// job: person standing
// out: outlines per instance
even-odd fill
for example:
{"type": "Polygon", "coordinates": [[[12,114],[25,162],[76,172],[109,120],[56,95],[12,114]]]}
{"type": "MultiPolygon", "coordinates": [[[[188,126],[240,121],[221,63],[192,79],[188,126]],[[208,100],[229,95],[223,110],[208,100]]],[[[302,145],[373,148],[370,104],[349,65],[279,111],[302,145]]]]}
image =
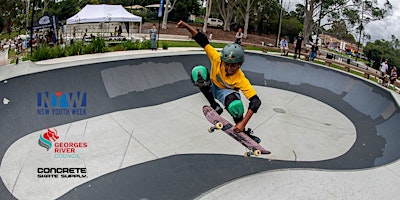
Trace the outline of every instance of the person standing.
{"type": "Polygon", "coordinates": [[[118,32],[118,36],[121,36],[122,32],[122,27],[123,26],[119,25],[118,32]]]}
{"type": "Polygon", "coordinates": [[[297,35],[299,36],[296,36],[294,44],[295,46],[294,60],[295,59],[297,58],[297,51],[298,53],[298,59],[300,59],[302,46],[302,43],[304,39],[301,32],[297,35]]]}
{"type": "Polygon", "coordinates": [[[150,30],[151,49],[153,50],[157,50],[156,45],[156,41],[157,37],[156,33],[157,33],[156,25],[154,23],[151,29],[150,30]]]}
{"type": "Polygon", "coordinates": [[[386,86],[386,82],[388,81],[385,81],[386,77],[386,75],[388,68],[388,60],[386,59],[385,61],[381,63],[380,72],[381,72],[382,84],[381,82],[382,86],[386,86]]]}
{"type": "Polygon", "coordinates": [[[243,29],[239,28],[237,33],[236,34],[235,39],[236,37],[235,42],[236,43],[240,45],[242,41],[243,35],[242,30],[243,29]]]}

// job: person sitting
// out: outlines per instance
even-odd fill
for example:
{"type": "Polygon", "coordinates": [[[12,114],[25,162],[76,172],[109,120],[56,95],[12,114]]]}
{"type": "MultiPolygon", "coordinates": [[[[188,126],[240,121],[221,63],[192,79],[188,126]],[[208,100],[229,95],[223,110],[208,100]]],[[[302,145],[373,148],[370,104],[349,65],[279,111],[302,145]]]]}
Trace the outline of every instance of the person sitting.
{"type": "Polygon", "coordinates": [[[285,37],[282,37],[281,41],[280,42],[281,55],[283,56],[287,56],[289,51],[288,43],[285,37]]]}
{"type": "Polygon", "coordinates": [[[390,78],[390,83],[393,84],[394,84],[394,83],[396,80],[398,76],[397,73],[397,67],[395,66],[394,65],[391,71],[390,78]]]}
{"type": "Polygon", "coordinates": [[[243,35],[242,30],[243,29],[239,28],[237,33],[236,34],[235,39],[236,37],[235,42],[235,43],[240,45],[242,42],[243,35]]]}
{"type": "Polygon", "coordinates": [[[311,48],[310,55],[310,59],[309,57],[310,61],[312,61],[316,58],[318,49],[318,47],[316,43],[314,43],[311,48]]]}

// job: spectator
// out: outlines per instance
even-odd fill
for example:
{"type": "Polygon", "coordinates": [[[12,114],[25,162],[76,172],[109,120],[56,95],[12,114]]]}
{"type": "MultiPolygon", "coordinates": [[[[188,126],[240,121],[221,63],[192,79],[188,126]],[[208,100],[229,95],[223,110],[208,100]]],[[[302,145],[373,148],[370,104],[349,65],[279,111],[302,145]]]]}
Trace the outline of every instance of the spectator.
{"type": "Polygon", "coordinates": [[[156,45],[156,41],[157,37],[156,35],[157,31],[156,26],[154,23],[151,29],[150,30],[151,49],[153,50],[157,50],[156,45]]]}
{"type": "Polygon", "coordinates": [[[289,51],[288,43],[286,39],[286,37],[282,37],[281,41],[280,42],[281,55],[283,56],[287,56],[289,51]]]}
{"type": "Polygon", "coordinates": [[[239,28],[237,33],[236,34],[235,39],[236,37],[235,42],[236,43],[240,45],[242,41],[243,35],[242,30],[243,29],[239,28]]]}
{"type": "Polygon", "coordinates": [[[312,61],[316,58],[318,49],[318,47],[316,43],[315,42],[311,48],[310,57],[310,59],[309,57],[310,61],[312,61]]]}
{"type": "Polygon", "coordinates": [[[119,25],[118,34],[118,36],[121,36],[122,32],[122,27],[123,26],[119,25]]]}
{"type": "Polygon", "coordinates": [[[393,84],[396,80],[398,76],[397,73],[397,67],[395,66],[394,65],[391,71],[390,78],[390,83],[393,84]]]}
{"type": "Polygon", "coordinates": [[[301,53],[302,43],[304,39],[301,32],[298,34],[299,35],[295,37],[295,43],[294,41],[295,48],[294,59],[298,58],[297,57],[297,51],[299,56],[298,59],[300,59],[301,53]]]}
{"type": "Polygon", "coordinates": [[[386,59],[385,61],[381,63],[380,69],[381,75],[381,80],[382,82],[381,81],[382,86],[385,86],[387,81],[385,81],[386,75],[388,68],[388,60],[386,59]]]}

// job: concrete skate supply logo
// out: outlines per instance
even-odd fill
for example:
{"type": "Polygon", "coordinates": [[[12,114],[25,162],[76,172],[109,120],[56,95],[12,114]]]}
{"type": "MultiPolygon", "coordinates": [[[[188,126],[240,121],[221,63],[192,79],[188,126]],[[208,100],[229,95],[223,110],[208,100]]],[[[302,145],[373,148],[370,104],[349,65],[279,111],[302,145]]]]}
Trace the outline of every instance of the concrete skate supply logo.
{"type": "Polygon", "coordinates": [[[37,177],[40,178],[87,178],[87,169],[85,168],[50,168],[44,167],[46,168],[37,168],[37,177]]]}
{"type": "Polygon", "coordinates": [[[56,129],[50,130],[52,129],[47,129],[47,132],[43,133],[39,136],[38,144],[42,147],[46,149],[48,152],[51,148],[51,150],[54,154],[54,158],[80,158],[79,153],[82,149],[86,149],[88,146],[87,142],[62,142],[58,141],[59,137],[56,129]]]}
{"type": "Polygon", "coordinates": [[[40,115],[86,115],[87,100],[87,96],[86,92],[64,92],[58,91],[53,93],[51,92],[37,92],[37,114],[40,115]]]}

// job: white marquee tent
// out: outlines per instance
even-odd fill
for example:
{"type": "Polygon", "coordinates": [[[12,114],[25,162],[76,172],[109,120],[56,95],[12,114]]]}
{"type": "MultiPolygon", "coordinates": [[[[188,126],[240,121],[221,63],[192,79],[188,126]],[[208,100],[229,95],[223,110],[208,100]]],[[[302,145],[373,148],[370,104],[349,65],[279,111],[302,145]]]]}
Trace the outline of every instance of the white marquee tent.
{"type": "Polygon", "coordinates": [[[80,11],[75,15],[67,19],[67,25],[78,24],[93,23],[116,22],[140,22],[140,31],[141,33],[142,17],[137,16],[130,13],[124,8],[120,5],[110,5],[102,4],[100,5],[87,5],[80,11]]]}

